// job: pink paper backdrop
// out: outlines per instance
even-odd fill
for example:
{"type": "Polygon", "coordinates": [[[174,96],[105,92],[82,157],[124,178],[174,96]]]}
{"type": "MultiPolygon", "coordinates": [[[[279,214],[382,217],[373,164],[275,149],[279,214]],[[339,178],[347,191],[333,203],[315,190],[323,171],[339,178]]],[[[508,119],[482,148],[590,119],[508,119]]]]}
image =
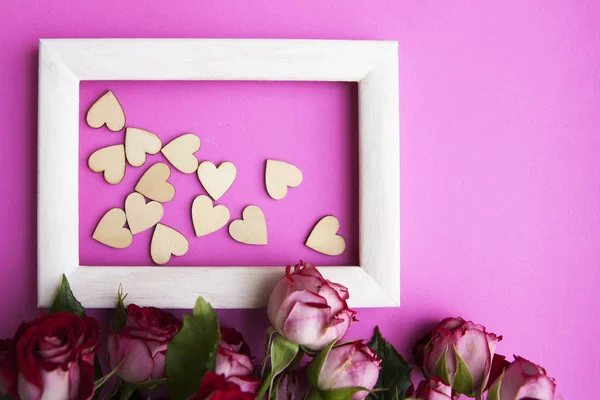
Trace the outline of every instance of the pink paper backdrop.
{"type": "MultiPolygon", "coordinates": [[[[412,342],[443,316],[460,315],[488,326],[494,332],[505,335],[498,351],[508,355],[517,353],[544,365],[557,380],[565,399],[585,399],[597,394],[587,378],[600,374],[600,352],[594,336],[600,321],[596,308],[599,303],[600,183],[600,4],[595,1],[564,1],[446,2],[315,0],[276,2],[261,0],[146,2],[53,0],[30,2],[4,0],[1,10],[0,39],[0,111],[3,140],[0,163],[3,173],[0,183],[1,199],[0,336],[10,336],[20,321],[36,316],[36,181],[37,39],[41,37],[264,37],[350,39],[390,39],[399,41],[401,105],[402,308],[360,311],[350,336],[367,337],[376,323],[405,356],[412,342]]],[[[272,107],[278,117],[273,126],[285,126],[286,115],[308,124],[302,114],[294,115],[289,108],[310,107],[317,101],[340,119],[330,134],[341,135],[351,117],[344,86],[266,85],[264,93],[249,83],[246,92],[251,109],[246,111],[248,120],[272,107]],[[313,94],[275,104],[270,97],[285,89],[292,96],[309,90],[313,94]]],[[[242,330],[258,353],[267,321],[263,311],[219,311],[222,321],[242,330]]],[[[196,122],[215,128],[233,118],[223,106],[207,117],[199,110],[196,122]]],[[[148,114],[157,130],[164,123],[164,136],[198,128],[148,114]]],[[[216,102],[225,102],[235,86],[214,88],[216,102]]],[[[106,322],[111,312],[101,310],[90,313],[106,322]]],[[[226,158],[219,148],[205,147],[217,158],[226,158]]],[[[233,102],[239,112],[244,102],[238,98],[233,102]]],[[[308,134],[290,125],[290,133],[308,134]]],[[[350,157],[347,148],[335,157],[350,157]]],[[[198,96],[203,95],[199,87],[190,89],[198,96]]],[[[288,261],[299,258],[294,251],[288,261]]]]}

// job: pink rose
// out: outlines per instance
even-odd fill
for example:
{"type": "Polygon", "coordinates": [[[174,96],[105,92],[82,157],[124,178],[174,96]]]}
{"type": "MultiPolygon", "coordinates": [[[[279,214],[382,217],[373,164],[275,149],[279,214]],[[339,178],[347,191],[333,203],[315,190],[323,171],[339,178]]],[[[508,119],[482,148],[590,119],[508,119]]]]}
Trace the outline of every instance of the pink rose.
{"type": "MultiPolygon", "coordinates": [[[[195,394],[188,398],[188,400],[255,400],[255,396],[256,388],[250,391],[241,387],[236,383],[225,379],[224,375],[220,375],[209,371],[204,376],[200,384],[200,388],[195,394]]],[[[261,382],[257,380],[256,389],[260,383],[261,382]]]]}
{"type": "MultiPolygon", "coordinates": [[[[354,387],[361,387],[369,390],[373,389],[378,380],[381,361],[371,349],[361,341],[353,341],[332,349],[327,356],[319,375],[316,387],[322,391],[354,387]]],[[[358,391],[350,400],[360,400],[365,399],[368,394],[366,391],[358,391]]]]}
{"type": "Polygon", "coordinates": [[[429,378],[431,379],[421,381],[416,391],[414,391],[407,393],[407,400],[451,400],[455,399],[452,393],[452,388],[444,383],[443,381],[437,378],[429,378]]]}
{"type": "Polygon", "coordinates": [[[119,366],[117,374],[124,380],[131,383],[141,383],[151,380],[161,379],[165,377],[165,363],[167,347],[172,338],[180,329],[182,322],[170,313],[154,307],[141,308],[134,304],[129,304],[127,308],[127,317],[125,327],[117,334],[110,327],[107,341],[110,366],[114,369],[119,366]]]}
{"type": "Polygon", "coordinates": [[[233,376],[226,379],[226,381],[235,384],[239,386],[242,392],[253,393],[257,392],[261,384],[261,380],[252,378],[249,376],[233,376]]]}
{"type": "Polygon", "coordinates": [[[216,360],[216,374],[221,374],[228,378],[234,376],[249,376],[253,373],[254,365],[250,353],[249,347],[244,341],[241,333],[231,328],[221,328],[221,340],[219,344],[216,360]]]}
{"type": "Polygon", "coordinates": [[[543,400],[554,400],[556,385],[554,379],[548,377],[546,371],[541,367],[521,357],[515,356],[515,361],[508,366],[504,372],[493,384],[488,393],[487,400],[526,400],[530,399],[543,400]]]}
{"type": "Polygon", "coordinates": [[[286,276],[279,281],[273,290],[268,303],[267,312],[270,321],[274,328],[288,340],[313,350],[320,350],[333,340],[344,337],[351,323],[354,319],[355,312],[348,308],[346,301],[349,297],[348,290],[344,287],[324,279],[318,271],[312,264],[301,262],[294,267],[288,266],[286,270],[286,276]]]}
{"type": "Polygon", "coordinates": [[[496,345],[503,338],[492,333],[487,333],[485,327],[468,322],[461,318],[446,318],[437,325],[433,330],[430,338],[423,348],[423,371],[427,377],[439,377],[452,386],[455,391],[473,397],[476,393],[480,393],[485,389],[489,376],[496,345]],[[460,365],[465,365],[473,379],[461,379],[458,371],[460,365]],[[460,360],[465,362],[461,364],[460,360]]]}
{"type": "Polygon", "coordinates": [[[4,361],[7,357],[9,352],[12,348],[14,341],[11,339],[0,339],[0,397],[6,395],[7,391],[7,382],[2,373],[2,366],[4,361]]]}
{"type": "Polygon", "coordinates": [[[14,338],[14,345],[9,344],[10,348],[2,364],[2,374],[7,384],[7,392],[16,399],[25,400],[57,399],[80,400],[90,400],[94,393],[94,365],[95,353],[99,344],[99,328],[96,319],[85,317],[80,317],[70,313],[62,312],[49,315],[42,315],[30,322],[21,324],[14,338]]]}

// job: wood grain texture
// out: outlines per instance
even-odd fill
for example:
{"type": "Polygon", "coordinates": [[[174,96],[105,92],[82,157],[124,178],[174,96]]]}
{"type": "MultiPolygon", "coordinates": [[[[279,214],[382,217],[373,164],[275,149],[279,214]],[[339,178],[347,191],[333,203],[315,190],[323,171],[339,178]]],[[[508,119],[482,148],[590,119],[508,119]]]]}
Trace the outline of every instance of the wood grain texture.
{"type": "Polygon", "coordinates": [[[197,171],[199,162],[194,153],[200,149],[201,143],[199,137],[193,134],[184,134],[174,139],[162,148],[161,152],[174,167],[181,172],[188,174],[193,173],[197,171]]]}
{"type": "Polygon", "coordinates": [[[128,163],[135,167],[141,167],[146,161],[146,154],[150,154],[153,155],[158,153],[162,147],[162,143],[159,137],[154,133],[141,129],[137,128],[127,127],[125,135],[125,152],[128,163]]]}
{"type": "Polygon", "coordinates": [[[302,183],[303,177],[302,171],[294,165],[282,161],[274,160],[267,160],[265,167],[265,183],[266,189],[270,197],[276,200],[282,200],[286,195],[289,187],[297,187],[302,183]]]}
{"type": "Polygon", "coordinates": [[[364,41],[239,39],[41,39],[40,44],[39,71],[38,169],[38,305],[50,306],[63,272],[70,279],[76,295],[86,307],[113,307],[118,283],[122,281],[130,295],[129,299],[143,305],[166,307],[191,307],[196,296],[203,295],[217,307],[251,308],[264,306],[271,287],[281,274],[281,269],[254,267],[245,268],[189,267],[178,268],[142,267],[79,267],[78,238],[78,166],[79,80],[264,80],[359,81],[359,216],[359,266],[322,268],[327,278],[348,286],[352,294],[350,305],[369,307],[396,306],[400,304],[400,239],[398,51],[396,42],[364,41]]]}
{"type": "Polygon", "coordinates": [[[346,247],[345,239],[337,234],[340,226],[338,219],[333,216],[325,216],[315,225],[306,241],[306,246],[318,252],[326,255],[335,256],[342,254],[346,247]]]}
{"type": "Polygon", "coordinates": [[[92,128],[98,128],[105,126],[110,130],[114,132],[120,131],[124,128],[126,120],[124,111],[120,103],[112,91],[108,91],[92,104],[86,115],[86,123],[92,128]]]}
{"type": "Polygon", "coordinates": [[[124,178],[126,169],[125,156],[125,149],[123,144],[106,147],[99,149],[92,153],[88,159],[88,165],[91,170],[95,172],[103,172],[103,175],[106,182],[114,185],[120,183],[124,178]]]}
{"type": "Polygon", "coordinates": [[[170,260],[171,255],[182,256],[186,254],[189,248],[189,243],[186,237],[178,231],[166,225],[158,223],[155,228],[152,238],[150,247],[151,257],[154,262],[160,265],[165,264],[170,260]]]}
{"type": "Polygon", "coordinates": [[[207,193],[216,201],[220,199],[224,195],[234,182],[237,172],[237,170],[234,164],[230,162],[223,162],[217,167],[210,161],[204,161],[198,166],[197,174],[200,181],[207,193]]]}
{"type": "Polygon", "coordinates": [[[163,207],[161,203],[154,201],[149,201],[147,204],[144,198],[140,193],[135,192],[128,195],[125,201],[125,212],[128,225],[131,232],[134,235],[152,227],[160,221],[164,213],[163,207]]]}
{"type": "Polygon", "coordinates": [[[229,227],[229,235],[235,240],[241,243],[253,245],[267,245],[267,227],[264,214],[260,208],[253,205],[251,205],[244,208],[242,215],[242,219],[233,221],[229,227]]]}
{"type": "Polygon", "coordinates": [[[97,225],[95,230],[93,233],[92,238],[101,243],[114,248],[120,249],[128,247],[132,242],[133,239],[131,231],[123,226],[127,223],[126,213],[120,208],[114,208],[106,212],[97,225]]]}
{"type": "Polygon", "coordinates": [[[150,199],[160,202],[167,202],[172,200],[175,195],[175,189],[173,185],[166,180],[170,177],[170,169],[168,165],[164,163],[156,163],[151,166],[142,176],[135,187],[136,191],[150,199]]]}
{"type": "Polygon", "coordinates": [[[192,204],[191,212],[193,225],[196,237],[204,236],[217,231],[226,225],[230,218],[230,213],[227,207],[220,205],[213,206],[213,203],[209,197],[204,195],[200,195],[195,198],[192,204]]]}

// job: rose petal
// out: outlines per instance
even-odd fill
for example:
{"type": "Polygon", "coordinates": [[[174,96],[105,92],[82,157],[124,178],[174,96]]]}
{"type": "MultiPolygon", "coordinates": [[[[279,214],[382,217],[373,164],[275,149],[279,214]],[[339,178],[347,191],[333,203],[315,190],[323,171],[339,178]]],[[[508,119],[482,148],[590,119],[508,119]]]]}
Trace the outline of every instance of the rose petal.
{"type": "MultiPolygon", "coordinates": [[[[122,337],[118,337],[119,359],[116,365],[120,365],[117,375],[126,381],[132,383],[141,383],[149,380],[154,369],[154,364],[148,347],[141,341],[122,337]]],[[[116,361],[111,360],[111,364],[116,361]]]]}
{"type": "Polygon", "coordinates": [[[75,399],[75,397],[69,397],[70,387],[70,382],[69,371],[62,370],[60,367],[52,371],[41,371],[43,383],[43,392],[40,400],[75,399]]]}
{"type": "MultiPolygon", "coordinates": [[[[281,305],[278,311],[274,324],[274,328],[283,330],[285,322],[288,320],[293,309],[298,303],[310,304],[314,304],[326,306],[326,300],[322,297],[314,293],[306,290],[292,292],[281,305]]],[[[327,314],[324,318],[326,322],[329,318],[330,309],[327,308],[327,314]]],[[[286,337],[291,340],[287,335],[286,337]]]]}
{"type": "MultiPolygon", "coordinates": [[[[18,393],[20,400],[40,400],[42,395],[41,388],[39,388],[34,384],[27,380],[23,374],[19,372],[18,377],[18,393]]],[[[66,398],[67,394],[66,395],[62,398],[66,398]]]]}
{"type": "MultiPolygon", "coordinates": [[[[320,350],[320,340],[324,333],[329,319],[330,310],[329,306],[316,304],[307,304],[300,302],[296,302],[283,325],[283,335],[289,340],[293,342],[307,347],[313,350],[320,350]]],[[[294,292],[297,293],[306,293],[304,292],[294,292]]]]}

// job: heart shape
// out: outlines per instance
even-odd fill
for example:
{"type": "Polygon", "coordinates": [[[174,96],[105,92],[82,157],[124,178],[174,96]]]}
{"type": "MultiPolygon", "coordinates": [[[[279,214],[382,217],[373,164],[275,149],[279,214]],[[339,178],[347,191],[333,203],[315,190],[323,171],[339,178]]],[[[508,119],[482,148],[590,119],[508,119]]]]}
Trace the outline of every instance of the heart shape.
{"type": "Polygon", "coordinates": [[[344,252],[346,245],[345,241],[342,236],[337,235],[339,228],[339,221],[333,216],[325,216],[313,228],[306,242],[306,246],[318,252],[326,255],[335,256],[342,254],[344,252]]]}
{"type": "Polygon", "coordinates": [[[105,181],[111,184],[118,184],[123,180],[125,173],[125,152],[123,144],[119,145],[114,145],[97,150],[88,158],[88,165],[91,170],[95,172],[104,172],[104,177],[105,181]]]}
{"type": "Polygon", "coordinates": [[[198,168],[198,177],[202,185],[210,196],[216,201],[224,195],[234,182],[237,171],[235,165],[230,162],[223,162],[217,168],[211,161],[203,161],[198,168]]]}
{"type": "Polygon", "coordinates": [[[128,229],[123,227],[126,222],[126,216],[124,210],[117,208],[113,208],[106,213],[99,222],[92,236],[92,238],[107,246],[120,249],[128,247],[132,242],[133,238],[131,233],[128,229]]]}
{"type": "Polygon", "coordinates": [[[144,197],[139,193],[135,192],[128,195],[125,201],[125,212],[130,231],[134,235],[152,227],[160,221],[164,212],[162,204],[155,201],[151,201],[146,204],[144,197]]]}
{"type": "Polygon", "coordinates": [[[199,137],[190,133],[177,137],[162,148],[161,152],[174,167],[181,172],[188,174],[193,173],[198,169],[198,160],[194,154],[196,152],[200,149],[201,143],[199,137]]]}
{"type": "Polygon", "coordinates": [[[303,175],[300,169],[293,165],[285,162],[274,160],[267,160],[265,171],[265,183],[267,192],[273,199],[278,200],[282,199],[286,196],[288,187],[296,187],[300,185],[303,179],[303,175]]]}
{"type": "Polygon", "coordinates": [[[168,165],[164,163],[156,163],[149,168],[140,179],[135,187],[135,191],[136,191],[150,199],[160,202],[167,202],[173,199],[175,195],[175,189],[167,180],[170,175],[170,169],[168,165]]]}
{"type": "Polygon", "coordinates": [[[243,211],[241,220],[236,220],[231,223],[229,227],[230,236],[235,240],[242,243],[256,245],[267,245],[267,230],[266,221],[263,212],[257,206],[251,205],[246,207],[243,211]]]}
{"type": "Polygon", "coordinates": [[[227,224],[230,218],[230,212],[225,206],[221,205],[214,206],[210,198],[204,195],[200,195],[195,198],[192,205],[192,220],[196,236],[199,237],[212,233],[220,229],[227,224]]]}
{"type": "Polygon", "coordinates": [[[183,234],[172,228],[163,224],[158,223],[155,228],[152,238],[150,251],[152,259],[155,263],[161,265],[166,263],[170,260],[171,255],[180,256],[186,254],[189,248],[189,243],[183,234]]]}
{"type": "Polygon", "coordinates": [[[112,131],[116,132],[122,130],[125,125],[125,115],[122,106],[112,91],[109,91],[95,101],[88,111],[86,117],[86,121],[89,126],[93,128],[99,128],[105,125],[112,131]]]}
{"type": "Polygon", "coordinates": [[[162,143],[159,137],[154,133],[141,129],[137,128],[127,127],[125,135],[125,151],[127,160],[129,164],[135,167],[140,167],[146,162],[146,154],[150,154],[153,155],[158,153],[162,147],[162,143]]]}

